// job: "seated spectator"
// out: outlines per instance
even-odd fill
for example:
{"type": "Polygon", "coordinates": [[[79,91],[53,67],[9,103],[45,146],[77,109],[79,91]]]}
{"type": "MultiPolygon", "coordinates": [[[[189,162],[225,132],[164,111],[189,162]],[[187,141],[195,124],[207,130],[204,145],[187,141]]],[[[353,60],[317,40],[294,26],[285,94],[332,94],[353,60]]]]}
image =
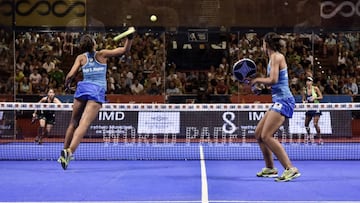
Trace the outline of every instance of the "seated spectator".
{"type": "Polygon", "coordinates": [[[22,81],[19,84],[19,88],[18,93],[21,94],[32,94],[32,86],[30,82],[29,81],[28,77],[24,77],[22,81]]]}
{"type": "Polygon", "coordinates": [[[117,94],[130,95],[131,93],[130,85],[127,84],[126,81],[125,77],[121,77],[120,79],[120,83],[118,84],[116,90],[115,88],[115,93],[117,94]]]}
{"type": "Polygon", "coordinates": [[[337,47],[336,44],[337,43],[335,38],[335,34],[329,34],[327,38],[325,40],[323,50],[324,57],[327,57],[328,53],[329,52],[330,52],[334,55],[338,54],[336,52],[337,47]]]}
{"type": "Polygon", "coordinates": [[[181,94],[181,92],[179,88],[177,86],[176,88],[176,83],[172,80],[170,80],[169,83],[168,87],[166,88],[165,93],[168,95],[172,95],[181,94]]]}
{"type": "Polygon", "coordinates": [[[329,80],[327,85],[325,86],[324,93],[327,94],[338,94],[338,87],[335,85],[333,80],[331,80],[333,79],[329,80]]]}
{"type": "Polygon", "coordinates": [[[152,95],[160,95],[161,93],[161,92],[155,82],[151,83],[151,84],[148,90],[147,89],[147,94],[152,95]]]}
{"type": "Polygon", "coordinates": [[[50,71],[49,74],[50,78],[49,78],[51,82],[54,81],[56,86],[55,87],[57,88],[63,84],[65,79],[65,76],[64,72],[60,69],[59,69],[58,65],[55,65],[55,66],[54,70],[50,71]]]}
{"type": "Polygon", "coordinates": [[[38,72],[37,68],[36,70],[35,68],[31,74],[30,73],[29,79],[32,86],[32,89],[34,93],[39,93],[40,89],[40,85],[42,77],[38,72]]]}
{"type": "Polygon", "coordinates": [[[15,82],[19,84],[24,78],[25,76],[22,70],[17,68],[16,69],[15,78],[15,82]]]}
{"type": "Polygon", "coordinates": [[[227,94],[229,93],[229,89],[227,85],[226,86],[225,81],[224,79],[220,79],[219,81],[218,79],[217,85],[215,87],[215,92],[213,93],[218,94],[227,94]]]}
{"type": "Polygon", "coordinates": [[[42,73],[41,77],[41,81],[39,87],[39,91],[40,93],[44,93],[48,92],[49,87],[50,83],[50,81],[47,73],[42,73]]]}
{"type": "Polygon", "coordinates": [[[348,83],[346,85],[349,90],[350,90],[353,95],[357,95],[358,93],[358,87],[356,81],[356,79],[352,77],[348,79],[348,83]]]}
{"type": "Polygon", "coordinates": [[[48,73],[54,70],[55,68],[55,63],[51,61],[51,57],[49,56],[47,56],[44,63],[43,62],[42,69],[43,67],[46,71],[48,73]]]}
{"type": "Polygon", "coordinates": [[[134,83],[130,86],[131,92],[134,95],[138,95],[143,94],[144,90],[144,87],[141,83],[140,84],[138,79],[134,79],[134,83]]]}

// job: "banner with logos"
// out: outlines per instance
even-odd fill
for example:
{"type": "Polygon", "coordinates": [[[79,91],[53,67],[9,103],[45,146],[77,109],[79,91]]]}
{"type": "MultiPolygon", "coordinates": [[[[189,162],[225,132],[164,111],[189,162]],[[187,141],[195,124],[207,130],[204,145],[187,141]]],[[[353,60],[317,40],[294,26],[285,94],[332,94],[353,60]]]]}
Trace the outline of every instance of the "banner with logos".
{"type": "Polygon", "coordinates": [[[344,1],[334,0],[321,0],[320,11],[321,23],[322,27],[329,29],[336,29],[341,30],[341,29],[358,31],[360,26],[360,0],[348,0],[344,1]]]}
{"type": "Polygon", "coordinates": [[[14,10],[15,16],[16,26],[23,26],[30,27],[28,26],[39,27],[82,27],[86,25],[86,0],[65,0],[43,1],[16,0],[14,10]]]}
{"type": "MultiPolygon", "coordinates": [[[[150,138],[154,135],[158,138],[165,137],[175,137],[178,139],[187,139],[195,141],[199,139],[216,139],[221,137],[225,137],[234,139],[249,138],[253,138],[256,126],[265,113],[265,111],[237,111],[233,110],[229,111],[210,110],[208,111],[170,111],[166,112],[162,111],[158,112],[126,111],[101,111],[95,120],[91,125],[86,135],[88,138],[102,138],[108,136],[116,136],[120,138],[135,138],[143,136],[150,138]]],[[[328,137],[348,137],[352,136],[351,115],[351,111],[323,111],[319,123],[323,136],[328,137]]],[[[305,134],[305,129],[304,124],[305,120],[305,112],[298,112],[294,112],[293,118],[285,121],[283,126],[280,127],[279,133],[288,135],[301,134],[305,134]]],[[[66,111],[56,112],[56,124],[51,134],[59,135],[63,135],[70,119],[70,112],[66,111]]],[[[310,125],[312,133],[316,133],[312,121],[310,125]]]]}

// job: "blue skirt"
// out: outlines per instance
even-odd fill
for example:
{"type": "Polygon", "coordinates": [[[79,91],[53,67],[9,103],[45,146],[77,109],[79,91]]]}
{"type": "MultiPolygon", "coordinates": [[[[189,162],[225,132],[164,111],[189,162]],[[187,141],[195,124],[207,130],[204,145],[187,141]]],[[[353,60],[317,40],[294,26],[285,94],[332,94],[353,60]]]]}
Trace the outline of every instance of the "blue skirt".
{"type": "Polygon", "coordinates": [[[106,102],[105,98],[105,94],[106,90],[102,87],[93,83],[88,82],[84,81],[80,81],[82,82],[78,82],[76,91],[74,96],[76,99],[88,101],[89,100],[91,100],[102,104],[106,102]]]}
{"type": "Polygon", "coordinates": [[[277,99],[271,107],[270,109],[274,111],[279,112],[279,113],[287,118],[292,118],[293,113],[294,111],[295,105],[295,101],[294,97],[291,97],[287,98],[277,99]]]}

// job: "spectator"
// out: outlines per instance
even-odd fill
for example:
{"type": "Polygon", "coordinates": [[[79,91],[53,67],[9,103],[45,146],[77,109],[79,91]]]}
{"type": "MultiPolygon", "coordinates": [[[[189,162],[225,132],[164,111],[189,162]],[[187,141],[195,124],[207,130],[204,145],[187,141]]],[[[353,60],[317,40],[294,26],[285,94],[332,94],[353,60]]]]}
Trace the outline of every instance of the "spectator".
{"type": "Polygon", "coordinates": [[[18,93],[21,94],[32,94],[32,86],[30,82],[29,81],[28,77],[24,77],[22,81],[19,84],[19,89],[18,93]]]}
{"type": "Polygon", "coordinates": [[[31,74],[30,73],[29,79],[32,86],[32,89],[34,93],[39,93],[40,89],[40,85],[42,77],[38,72],[37,68],[36,70],[35,68],[31,74]]]}
{"type": "Polygon", "coordinates": [[[148,90],[147,89],[147,94],[152,95],[160,95],[161,93],[156,83],[154,82],[152,83],[151,84],[148,90]]]}
{"type": "Polygon", "coordinates": [[[15,82],[19,84],[24,78],[25,76],[22,70],[17,68],[16,67],[15,78],[15,82]]]}
{"type": "Polygon", "coordinates": [[[167,88],[166,89],[166,94],[168,95],[172,95],[181,94],[181,92],[179,88],[175,86],[177,85],[176,84],[175,81],[171,80],[170,80],[167,88]]]}
{"type": "Polygon", "coordinates": [[[48,92],[49,87],[50,83],[50,81],[49,77],[47,73],[42,73],[41,77],[41,81],[39,86],[39,90],[37,90],[41,93],[45,93],[48,92]]]}
{"type": "Polygon", "coordinates": [[[323,53],[325,58],[327,57],[329,51],[332,52],[333,55],[336,56],[336,52],[337,46],[336,47],[337,42],[334,36],[336,34],[329,34],[327,38],[325,40],[323,49],[323,53]]]}
{"type": "Polygon", "coordinates": [[[46,71],[48,73],[54,70],[55,68],[55,63],[51,61],[51,57],[49,55],[48,57],[47,55],[46,60],[43,64],[42,66],[46,71]]]}
{"type": "Polygon", "coordinates": [[[73,41],[73,37],[71,33],[66,33],[64,40],[63,47],[64,54],[66,54],[73,55],[74,47],[73,41]]]}
{"type": "Polygon", "coordinates": [[[16,69],[18,69],[22,71],[24,71],[24,67],[26,66],[25,57],[19,57],[19,58],[16,64],[16,69]]]}
{"type": "Polygon", "coordinates": [[[338,94],[338,87],[334,84],[334,80],[332,79],[331,78],[328,82],[328,83],[325,87],[325,91],[324,89],[325,94],[338,94]]]}
{"type": "Polygon", "coordinates": [[[140,84],[138,79],[134,79],[134,83],[130,86],[131,92],[134,95],[138,95],[143,94],[144,90],[144,87],[141,83],[140,84]]]}
{"type": "Polygon", "coordinates": [[[55,88],[61,87],[59,86],[63,85],[65,79],[65,75],[63,71],[60,69],[59,68],[58,64],[56,64],[54,69],[53,70],[49,72],[50,80],[52,83],[54,80],[55,88]]]}
{"type": "Polygon", "coordinates": [[[229,90],[227,85],[225,83],[225,79],[220,79],[219,81],[218,79],[217,85],[215,87],[215,94],[219,95],[220,94],[228,94],[229,90]]]}
{"type": "Polygon", "coordinates": [[[357,95],[358,93],[358,87],[356,82],[356,78],[351,77],[348,79],[348,83],[346,84],[347,88],[351,91],[352,95],[357,95]]]}

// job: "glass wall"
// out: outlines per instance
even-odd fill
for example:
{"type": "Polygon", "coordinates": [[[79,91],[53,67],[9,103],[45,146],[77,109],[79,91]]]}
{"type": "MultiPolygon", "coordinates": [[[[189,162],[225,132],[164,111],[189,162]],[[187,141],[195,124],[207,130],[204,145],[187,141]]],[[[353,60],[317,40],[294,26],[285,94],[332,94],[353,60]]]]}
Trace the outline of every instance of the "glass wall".
{"type": "MultiPolygon", "coordinates": [[[[148,102],[166,103],[204,102],[217,103],[244,102],[253,95],[249,86],[240,83],[232,77],[232,65],[238,60],[246,57],[255,60],[260,75],[266,75],[267,58],[261,50],[262,38],[268,31],[280,33],[286,43],[283,50],[287,58],[291,91],[297,96],[301,93],[307,76],[312,76],[325,95],[351,95],[356,99],[360,82],[360,46],[359,41],[360,31],[360,17],[357,1],[272,0],[268,1],[204,0],[191,1],[183,0],[129,0],[125,1],[109,0],[98,1],[86,0],[49,1],[1,0],[0,5],[0,93],[3,101],[36,101],[50,88],[54,88],[64,101],[72,101],[71,92],[64,92],[64,79],[79,51],[79,38],[85,33],[91,34],[97,42],[98,49],[120,47],[124,41],[115,42],[112,38],[130,26],[135,26],[137,30],[131,51],[124,55],[108,59],[108,102],[148,102]],[[151,15],[157,15],[157,21],[150,21],[151,15]]],[[[261,97],[268,101],[269,87],[263,86],[261,97]]],[[[80,72],[73,86],[82,78],[80,72]]]]}

